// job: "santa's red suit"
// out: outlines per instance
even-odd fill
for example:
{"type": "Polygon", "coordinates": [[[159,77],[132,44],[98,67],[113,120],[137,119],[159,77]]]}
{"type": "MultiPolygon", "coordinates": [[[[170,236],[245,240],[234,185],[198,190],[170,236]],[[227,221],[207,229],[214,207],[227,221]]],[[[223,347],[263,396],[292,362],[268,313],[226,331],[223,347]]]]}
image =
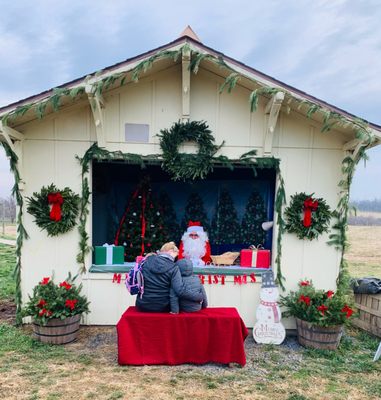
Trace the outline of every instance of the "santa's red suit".
{"type": "Polygon", "coordinates": [[[191,260],[194,266],[201,266],[211,262],[211,250],[210,245],[207,234],[203,229],[199,221],[189,221],[187,231],[183,234],[179,248],[179,252],[178,259],[187,258],[191,260]]]}

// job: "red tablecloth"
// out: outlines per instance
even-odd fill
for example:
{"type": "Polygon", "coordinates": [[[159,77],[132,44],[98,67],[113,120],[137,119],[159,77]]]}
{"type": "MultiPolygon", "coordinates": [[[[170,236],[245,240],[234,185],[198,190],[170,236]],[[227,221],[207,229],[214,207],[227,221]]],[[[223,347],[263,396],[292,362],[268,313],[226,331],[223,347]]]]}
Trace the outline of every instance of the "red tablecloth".
{"type": "Polygon", "coordinates": [[[210,362],[221,363],[237,363],[243,366],[246,362],[244,347],[244,340],[249,333],[235,308],[209,308],[193,313],[183,313],[177,314],[140,312],[134,307],[129,307],[117,324],[118,340],[118,362],[122,365],[134,365],[163,364],[174,365],[187,363],[202,364],[210,362]]]}

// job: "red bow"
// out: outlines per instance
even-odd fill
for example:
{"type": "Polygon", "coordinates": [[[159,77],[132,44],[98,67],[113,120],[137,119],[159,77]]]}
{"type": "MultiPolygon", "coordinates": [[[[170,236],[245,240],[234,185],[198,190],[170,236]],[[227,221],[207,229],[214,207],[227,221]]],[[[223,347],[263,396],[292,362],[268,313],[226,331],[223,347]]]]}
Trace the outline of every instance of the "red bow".
{"type": "Polygon", "coordinates": [[[49,193],[48,196],[48,203],[53,205],[51,210],[50,213],[50,219],[54,221],[60,221],[62,217],[61,216],[61,206],[63,203],[63,198],[61,194],[59,193],[49,193]]]}
{"type": "Polygon", "coordinates": [[[304,211],[304,216],[303,225],[306,227],[310,227],[311,225],[311,223],[312,211],[316,211],[318,207],[318,202],[317,200],[315,201],[310,197],[304,201],[303,207],[304,211]]]}
{"type": "Polygon", "coordinates": [[[201,225],[200,221],[189,221],[188,223],[188,227],[197,226],[201,226],[201,225]]]}

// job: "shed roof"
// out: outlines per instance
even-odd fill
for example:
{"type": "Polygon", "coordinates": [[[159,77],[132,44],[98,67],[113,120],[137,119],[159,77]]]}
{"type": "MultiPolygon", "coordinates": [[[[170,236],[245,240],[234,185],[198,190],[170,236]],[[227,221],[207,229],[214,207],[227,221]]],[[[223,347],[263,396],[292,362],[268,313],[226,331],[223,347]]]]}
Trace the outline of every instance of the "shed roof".
{"type": "MultiPolygon", "coordinates": [[[[286,90],[300,100],[304,100],[315,104],[349,119],[360,119],[359,117],[338,107],[298,89],[262,72],[257,70],[202,43],[199,38],[189,25],[188,25],[177,39],[166,44],[141,54],[107,67],[99,71],[91,73],[63,84],[57,87],[61,89],[68,88],[73,88],[85,82],[90,75],[95,79],[100,80],[109,75],[116,72],[128,71],[129,66],[150,57],[159,52],[181,47],[181,45],[188,44],[194,49],[204,54],[208,54],[224,61],[250,77],[251,76],[265,85],[275,87],[286,90]]],[[[11,112],[24,105],[30,103],[37,103],[51,96],[56,88],[53,88],[37,94],[7,105],[0,108],[0,117],[5,114],[11,112]]],[[[375,134],[381,139],[381,137],[378,132],[381,132],[381,126],[377,124],[361,119],[365,122],[374,130],[379,131],[375,134]]]]}

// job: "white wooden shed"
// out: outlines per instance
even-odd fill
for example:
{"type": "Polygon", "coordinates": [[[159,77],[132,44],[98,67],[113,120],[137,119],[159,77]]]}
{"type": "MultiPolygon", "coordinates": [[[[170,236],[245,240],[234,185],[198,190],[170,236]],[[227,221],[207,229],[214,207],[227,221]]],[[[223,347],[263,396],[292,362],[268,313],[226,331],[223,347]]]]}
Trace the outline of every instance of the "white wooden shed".
{"type": "MultiPolygon", "coordinates": [[[[292,87],[202,44],[189,26],[178,39],[130,59],[0,109],[0,139],[18,158],[16,166],[21,179],[17,184],[23,204],[22,223],[29,236],[20,243],[19,275],[23,302],[41,277],[54,275],[56,280],[64,279],[70,271],[74,276],[83,267],[76,261],[79,250],[80,235],[77,229],[56,237],[50,237],[35,224],[31,215],[26,212],[25,199],[51,183],[61,188],[68,186],[80,196],[83,192],[82,169],[76,156],[81,158],[94,143],[110,152],[133,153],[140,155],[160,154],[159,138],[155,135],[179,120],[207,121],[217,143],[225,142],[219,153],[235,160],[247,151],[256,150],[259,158],[273,157],[279,160],[279,172],[274,183],[277,190],[283,181],[287,202],[295,192],[313,193],[325,199],[332,209],[347,210],[342,205],[349,188],[341,182],[350,183],[352,170],[342,170],[348,155],[355,165],[365,148],[381,143],[380,126],[362,121],[355,116],[292,87]],[[146,134],[141,141],[126,134],[127,126],[140,127],[146,134]],[[251,105],[257,101],[257,107],[252,112],[251,105]]],[[[317,287],[334,289],[342,261],[342,249],[327,245],[329,232],[312,241],[298,239],[295,235],[284,233],[279,243],[279,211],[273,206],[275,222],[272,237],[272,266],[275,274],[279,273],[276,260],[281,242],[282,252],[279,262],[286,290],[294,289],[301,278],[311,278],[317,287]]],[[[135,303],[124,287],[113,282],[114,272],[105,273],[89,272],[92,262],[92,252],[86,252],[83,259],[86,272],[80,275],[92,311],[83,322],[87,324],[115,324],[127,306],[135,303]]],[[[211,306],[232,306],[237,308],[249,328],[255,323],[255,310],[259,301],[260,273],[256,283],[234,284],[234,276],[226,276],[225,285],[205,284],[211,306]]],[[[97,219],[93,214],[91,194],[86,229],[89,246],[93,245],[93,234],[97,219]]],[[[92,164],[89,173],[85,173],[92,193],[92,164]]],[[[190,152],[193,146],[186,146],[190,152]]]]}

